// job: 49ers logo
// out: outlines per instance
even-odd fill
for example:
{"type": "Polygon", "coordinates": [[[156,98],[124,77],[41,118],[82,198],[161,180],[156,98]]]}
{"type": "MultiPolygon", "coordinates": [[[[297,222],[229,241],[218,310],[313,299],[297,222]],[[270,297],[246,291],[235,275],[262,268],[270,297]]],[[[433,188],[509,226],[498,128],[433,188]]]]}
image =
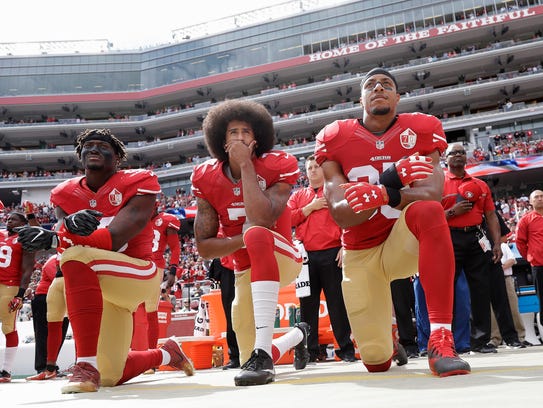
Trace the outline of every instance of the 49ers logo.
{"type": "Polygon", "coordinates": [[[266,181],[263,176],[257,175],[257,179],[259,186],[263,192],[264,191],[265,191],[267,187],[267,185],[266,181]]]}
{"type": "Polygon", "coordinates": [[[405,130],[400,134],[400,142],[402,146],[406,149],[411,149],[415,146],[417,139],[417,134],[410,129],[409,128],[405,130]]]}
{"type": "Polygon", "coordinates": [[[109,193],[109,200],[112,206],[117,206],[121,205],[122,201],[122,193],[115,188],[109,193]]]}

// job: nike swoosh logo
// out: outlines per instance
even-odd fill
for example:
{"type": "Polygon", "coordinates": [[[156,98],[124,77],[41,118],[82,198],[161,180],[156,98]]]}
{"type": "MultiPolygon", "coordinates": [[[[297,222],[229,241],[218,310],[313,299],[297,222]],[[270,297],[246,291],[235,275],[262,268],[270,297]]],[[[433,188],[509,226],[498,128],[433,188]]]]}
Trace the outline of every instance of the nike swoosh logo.
{"type": "Polygon", "coordinates": [[[269,326],[256,326],[257,331],[259,329],[267,328],[269,326]]]}
{"type": "Polygon", "coordinates": [[[44,234],[44,232],[40,230],[38,234],[30,241],[33,242],[42,235],[44,234]]]}

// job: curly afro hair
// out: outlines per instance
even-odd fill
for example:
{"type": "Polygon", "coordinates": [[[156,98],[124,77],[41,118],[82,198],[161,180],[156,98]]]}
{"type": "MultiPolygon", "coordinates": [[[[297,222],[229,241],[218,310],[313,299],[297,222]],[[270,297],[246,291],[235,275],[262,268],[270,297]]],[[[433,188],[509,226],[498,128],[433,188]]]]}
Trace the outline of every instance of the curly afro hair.
{"type": "Polygon", "coordinates": [[[81,161],[81,153],[84,143],[89,140],[101,140],[106,142],[110,144],[115,152],[118,156],[121,161],[127,160],[127,155],[126,148],[123,142],[113,135],[109,129],[86,129],[78,136],[75,142],[75,147],[77,156],[81,161]]]}
{"type": "Polygon", "coordinates": [[[206,146],[211,156],[223,162],[228,160],[228,156],[224,149],[226,137],[226,130],[229,123],[235,120],[247,122],[251,125],[257,144],[255,149],[255,153],[257,157],[271,150],[275,144],[275,133],[271,116],[263,105],[252,101],[242,100],[227,100],[210,109],[203,122],[203,129],[206,146]]]}

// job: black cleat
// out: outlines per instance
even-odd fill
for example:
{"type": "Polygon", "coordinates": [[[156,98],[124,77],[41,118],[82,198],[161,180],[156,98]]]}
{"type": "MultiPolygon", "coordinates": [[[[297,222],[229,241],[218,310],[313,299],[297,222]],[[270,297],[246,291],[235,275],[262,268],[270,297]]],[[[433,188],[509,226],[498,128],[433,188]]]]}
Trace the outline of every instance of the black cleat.
{"type": "Polygon", "coordinates": [[[310,359],[310,355],[307,346],[307,339],[310,332],[310,326],[305,322],[299,322],[301,323],[296,323],[294,327],[299,329],[302,332],[303,336],[302,340],[294,347],[294,358],[293,365],[296,370],[301,370],[305,368],[310,359]]]}
{"type": "Polygon", "coordinates": [[[240,368],[240,366],[239,359],[230,359],[228,363],[222,366],[223,371],[224,370],[235,369],[240,368]]]}
{"type": "Polygon", "coordinates": [[[405,348],[408,359],[418,358],[419,356],[419,351],[417,346],[415,345],[410,345],[403,347],[405,348]]]}
{"type": "Polygon", "coordinates": [[[493,345],[489,343],[484,345],[472,348],[472,351],[479,353],[486,354],[490,354],[497,353],[497,348],[493,345]]]}
{"type": "Polygon", "coordinates": [[[407,364],[408,360],[408,356],[406,351],[404,347],[400,344],[398,340],[394,339],[393,342],[393,352],[392,359],[396,364],[397,366],[401,366],[407,364]]]}
{"type": "Polygon", "coordinates": [[[11,382],[11,374],[5,370],[2,370],[0,373],[0,383],[7,383],[11,382]]]}
{"type": "Polygon", "coordinates": [[[248,361],[242,365],[240,372],[235,376],[234,380],[236,386],[242,386],[263,385],[275,381],[275,372],[272,359],[263,349],[255,349],[252,353],[248,361]]]}
{"type": "Polygon", "coordinates": [[[511,349],[515,349],[526,348],[526,345],[517,340],[513,340],[515,341],[507,342],[506,343],[507,347],[511,349]]]}
{"type": "Polygon", "coordinates": [[[340,349],[336,350],[335,351],[335,355],[342,360],[342,361],[351,363],[352,362],[356,362],[357,360],[354,351],[350,350],[345,352],[340,349]]]}

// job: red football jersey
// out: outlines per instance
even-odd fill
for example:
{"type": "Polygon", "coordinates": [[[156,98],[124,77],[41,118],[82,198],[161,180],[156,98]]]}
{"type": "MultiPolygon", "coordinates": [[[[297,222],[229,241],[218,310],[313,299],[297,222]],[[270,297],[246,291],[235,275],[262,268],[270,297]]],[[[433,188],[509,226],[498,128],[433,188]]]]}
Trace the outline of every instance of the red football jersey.
{"type": "MultiPolygon", "coordinates": [[[[428,155],[437,150],[440,154],[448,147],[441,122],[436,117],[420,113],[407,113],[398,115],[395,121],[383,135],[376,135],[364,128],[357,119],[338,120],[328,125],[318,133],[315,149],[315,156],[319,165],[328,160],[337,162],[341,167],[346,178],[351,182],[364,181],[373,184],[378,183],[380,174],[395,162],[404,157],[417,153],[421,155],[428,155]]],[[[374,247],[385,240],[401,212],[389,206],[381,206],[372,218],[362,224],[348,228],[343,232],[343,243],[346,249],[362,249],[374,247]]]]}
{"type": "Polygon", "coordinates": [[[22,273],[21,265],[22,263],[22,255],[23,251],[22,246],[17,240],[18,234],[9,235],[6,233],[4,234],[0,234],[0,283],[1,283],[7,286],[19,286],[21,281],[22,273]]]}
{"type": "MultiPolygon", "coordinates": [[[[85,176],[70,179],[63,182],[53,189],[51,193],[51,201],[53,205],[59,207],[69,215],[82,209],[93,209],[103,213],[100,228],[109,225],[120,209],[124,207],[131,198],[138,195],[155,194],[161,193],[157,177],[149,170],[119,170],[107,180],[105,184],[95,193],[87,187],[85,176]]],[[[141,259],[152,259],[152,243],[153,235],[151,222],[149,222],[139,234],[133,238],[118,251],[130,256],[141,259]]]]}
{"type": "MultiPolygon", "coordinates": [[[[154,261],[157,267],[164,269],[166,265],[164,255],[167,244],[167,237],[166,233],[168,228],[172,228],[179,232],[181,225],[180,220],[175,215],[167,213],[160,213],[151,220],[153,228],[153,244],[152,248],[154,261]]],[[[178,260],[171,263],[177,264],[178,260]]]]}
{"type": "MultiPolygon", "coordinates": [[[[223,164],[215,159],[211,159],[195,167],[191,176],[192,190],[194,196],[204,199],[210,203],[217,212],[219,217],[220,229],[225,236],[234,236],[242,233],[242,228],[246,218],[241,179],[236,185],[223,173],[223,164]]],[[[253,160],[259,184],[263,191],[275,184],[281,182],[292,185],[296,183],[300,171],[295,157],[283,151],[271,151],[253,160]]],[[[290,211],[287,206],[277,220],[272,229],[282,235],[290,241],[292,241],[290,211]]],[[[250,262],[246,249],[241,249],[233,253],[235,270],[239,271],[249,268],[250,262]]]]}

